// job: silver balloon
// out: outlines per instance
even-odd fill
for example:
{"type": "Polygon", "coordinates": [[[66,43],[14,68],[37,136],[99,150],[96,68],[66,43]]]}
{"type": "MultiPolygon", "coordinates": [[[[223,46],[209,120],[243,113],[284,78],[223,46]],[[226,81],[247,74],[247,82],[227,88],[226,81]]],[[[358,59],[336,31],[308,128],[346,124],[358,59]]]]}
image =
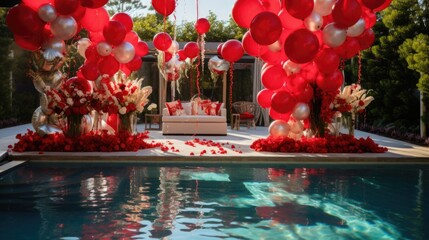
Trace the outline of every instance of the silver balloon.
{"type": "Polygon", "coordinates": [[[49,100],[46,94],[45,93],[41,93],[40,96],[40,106],[43,113],[47,115],[51,115],[53,112],[53,110],[48,107],[49,103],[49,100]]]}
{"type": "Polygon", "coordinates": [[[308,105],[309,104],[303,103],[297,103],[294,108],[294,109],[292,113],[293,118],[297,120],[303,120],[307,118],[310,114],[310,109],[308,105]]]}
{"type": "Polygon", "coordinates": [[[330,14],[331,14],[334,4],[338,1],[336,0],[314,0],[314,7],[313,11],[318,13],[322,16],[326,16],[330,14]]]}
{"type": "Polygon", "coordinates": [[[33,112],[32,119],[32,124],[33,128],[37,131],[41,125],[46,124],[47,124],[48,120],[48,119],[47,115],[43,113],[41,108],[40,106],[33,112]]]}
{"type": "Polygon", "coordinates": [[[295,63],[290,60],[287,60],[283,65],[283,69],[284,69],[288,77],[289,76],[298,73],[301,71],[301,67],[300,64],[295,63]]]}
{"type": "Polygon", "coordinates": [[[80,39],[77,43],[77,49],[78,53],[83,57],[86,58],[85,53],[85,52],[90,45],[92,44],[90,40],[87,38],[84,38],[80,39]]]}
{"type": "Polygon", "coordinates": [[[119,63],[123,63],[124,64],[129,62],[133,59],[135,55],[135,51],[134,47],[131,43],[127,42],[123,42],[123,43],[116,47],[113,51],[115,58],[119,63]]]}
{"type": "Polygon", "coordinates": [[[71,16],[58,16],[51,24],[51,31],[53,35],[63,40],[67,40],[72,38],[73,37],[74,37],[77,32],[77,27],[78,29],[77,23],[73,17],[71,16]]]}
{"type": "Polygon", "coordinates": [[[275,120],[270,124],[269,129],[270,136],[275,137],[287,137],[291,128],[287,122],[282,120],[275,120]]]}
{"type": "Polygon", "coordinates": [[[42,45],[42,49],[52,49],[57,51],[61,53],[65,53],[66,49],[66,46],[64,41],[58,38],[54,37],[52,38],[50,38],[46,43],[45,41],[42,45]]]}
{"type": "Polygon", "coordinates": [[[177,52],[178,52],[179,48],[179,43],[175,40],[173,40],[171,45],[170,46],[167,50],[167,52],[171,53],[172,54],[173,54],[177,52]]]}
{"type": "Polygon", "coordinates": [[[41,124],[36,131],[40,136],[49,135],[47,134],[61,133],[63,132],[59,127],[51,124],[41,124]]]}
{"type": "Polygon", "coordinates": [[[364,19],[362,18],[360,18],[355,24],[348,28],[346,32],[347,32],[347,36],[354,37],[356,37],[362,34],[365,30],[365,26],[366,24],[364,19]]]}
{"type": "Polygon", "coordinates": [[[316,31],[321,29],[323,25],[323,17],[318,13],[313,11],[308,17],[304,19],[304,24],[307,29],[311,31],[316,31]]]}
{"type": "Polygon", "coordinates": [[[92,116],[88,114],[87,114],[83,116],[81,124],[81,132],[84,133],[88,133],[92,130],[94,121],[93,120],[92,116]]]}
{"type": "Polygon", "coordinates": [[[106,42],[101,42],[97,44],[97,51],[99,55],[103,56],[107,56],[111,54],[112,53],[112,49],[111,45],[106,42]]]}
{"type": "Polygon", "coordinates": [[[50,62],[51,61],[55,60],[56,58],[60,58],[60,59],[64,57],[64,55],[60,52],[54,49],[45,49],[43,52],[43,58],[48,61],[50,62]]]}
{"type": "Polygon", "coordinates": [[[44,92],[46,88],[46,84],[45,83],[41,77],[33,77],[32,80],[33,84],[35,88],[39,93],[43,93],[44,92]]]}
{"type": "Polygon", "coordinates": [[[343,44],[346,39],[347,35],[346,30],[344,29],[340,29],[335,26],[335,23],[331,23],[327,25],[326,25],[324,29],[323,30],[323,42],[327,45],[334,48],[339,46],[343,44]]]}
{"type": "Polygon", "coordinates": [[[268,49],[272,52],[278,52],[282,49],[282,45],[280,41],[278,39],[277,41],[269,45],[268,44],[268,49]]]}
{"type": "Polygon", "coordinates": [[[61,84],[64,77],[63,73],[60,71],[58,70],[54,72],[43,72],[39,73],[46,85],[52,88],[58,88],[60,84],[61,84]]]}
{"type": "Polygon", "coordinates": [[[55,20],[57,18],[57,14],[55,9],[51,4],[47,3],[40,6],[38,10],[38,14],[41,19],[46,22],[51,22],[55,20]]]}

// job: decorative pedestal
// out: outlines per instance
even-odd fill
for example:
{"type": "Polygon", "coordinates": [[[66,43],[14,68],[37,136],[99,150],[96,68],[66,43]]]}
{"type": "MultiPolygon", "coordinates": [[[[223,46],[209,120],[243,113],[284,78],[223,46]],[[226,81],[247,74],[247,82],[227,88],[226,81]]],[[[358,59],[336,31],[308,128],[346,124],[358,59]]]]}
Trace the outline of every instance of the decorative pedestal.
{"type": "Polygon", "coordinates": [[[231,117],[231,129],[235,130],[239,130],[240,128],[240,114],[232,114],[231,117]]]}
{"type": "Polygon", "coordinates": [[[162,119],[161,114],[145,114],[145,129],[148,130],[160,130],[162,127],[162,119]],[[157,124],[157,126],[155,127],[152,126],[152,124],[157,124]]]}

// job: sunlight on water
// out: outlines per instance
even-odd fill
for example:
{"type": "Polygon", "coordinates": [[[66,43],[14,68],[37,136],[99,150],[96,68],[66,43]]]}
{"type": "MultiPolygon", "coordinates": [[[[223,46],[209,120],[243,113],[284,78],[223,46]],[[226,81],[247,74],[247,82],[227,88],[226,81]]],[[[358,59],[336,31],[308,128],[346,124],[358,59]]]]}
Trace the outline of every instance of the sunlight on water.
{"type": "Polygon", "coordinates": [[[127,239],[309,239],[424,239],[428,232],[423,223],[429,220],[428,214],[427,187],[429,180],[426,169],[402,170],[400,175],[395,168],[358,170],[335,168],[251,168],[239,166],[221,167],[196,167],[102,166],[42,167],[36,164],[30,164],[0,177],[0,227],[3,239],[127,239]]]}

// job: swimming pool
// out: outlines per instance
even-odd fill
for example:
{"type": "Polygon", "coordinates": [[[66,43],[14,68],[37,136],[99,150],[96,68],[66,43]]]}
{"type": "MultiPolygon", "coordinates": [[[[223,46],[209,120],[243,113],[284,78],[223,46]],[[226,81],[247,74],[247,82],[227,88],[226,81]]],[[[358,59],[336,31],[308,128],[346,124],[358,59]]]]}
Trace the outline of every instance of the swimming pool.
{"type": "Polygon", "coordinates": [[[28,163],[0,177],[0,239],[197,239],[428,239],[429,204],[428,200],[429,180],[429,166],[315,166],[279,165],[275,166],[211,165],[98,164],[54,164],[28,163]]]}

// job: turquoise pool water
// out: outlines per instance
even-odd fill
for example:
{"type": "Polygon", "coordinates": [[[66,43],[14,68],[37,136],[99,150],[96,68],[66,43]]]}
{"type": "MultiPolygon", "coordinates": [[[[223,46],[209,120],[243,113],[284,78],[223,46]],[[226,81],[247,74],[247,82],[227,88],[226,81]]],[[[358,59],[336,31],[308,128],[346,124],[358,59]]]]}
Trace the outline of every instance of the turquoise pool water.
{"type": "Polygon", "coordinates": [[[366,167],[352,166],[336,167],[306,166],[260,166],[228,165],[220,166],[210,165],[202,166],[122,164],[27,164],[0,177],[0,239],[227,239],[429,239],[429,204],[428,200],[429,182],[429,166],[405,166],[366,167]]]}

